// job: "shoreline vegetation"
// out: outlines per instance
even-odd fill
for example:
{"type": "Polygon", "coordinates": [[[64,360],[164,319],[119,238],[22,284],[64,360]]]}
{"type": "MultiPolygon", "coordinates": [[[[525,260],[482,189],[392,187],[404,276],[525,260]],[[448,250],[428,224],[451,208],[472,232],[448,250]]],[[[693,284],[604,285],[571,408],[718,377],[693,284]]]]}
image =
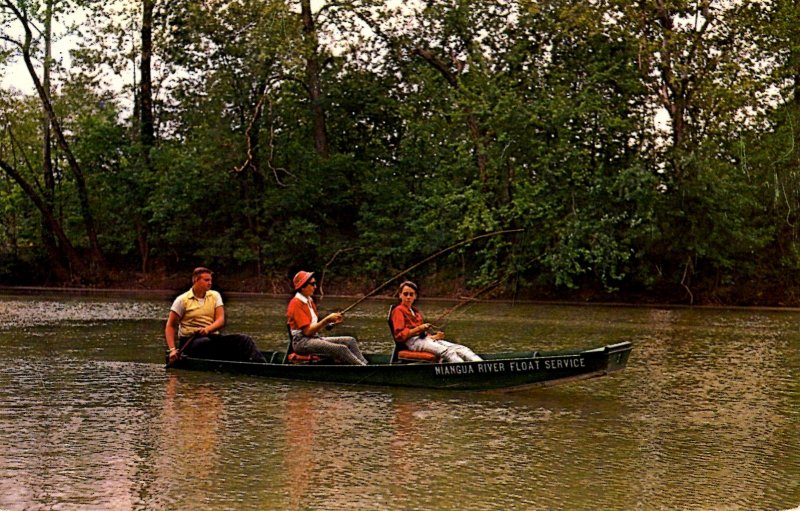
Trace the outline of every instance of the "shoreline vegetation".
{"type": "MultiPolygon", "coordinates": [[[[695,300],[692,304],[685,300],[669,299],[655,295],[623,293],[613,294],[583,290],[558,293],[534,293],[530,290],[516,295],[508,292],[498,293],[492,296],[476,296],[476,291],[457,286],[455,290],[447,291],[442,285],[427,287],[425,301],[470,301],[482,303],[508,303],[579,306],[727,309],[741,309],[787,311],[800,311],[800,303],[764,300],[728,302],[717,300],[695,300]]],[[[189,288],[192,284],[182,274],[151,279],[134,279],[116,282],[109,286],[29,285],[0,285],[0,294],[34,294],[52,292],[74,295],[144,296],[170,299],[189,288]]],[[[291,295],[289,283],[273,280],[247,278],[231,279],[218,278],[213,288],[228,296],[258,296],[288,299],[291,295]]],[[[358,300],[375,289],[379,284],[358,286],[353,284],[338,285],[334,283],[324,288],[324,293],[315,295],[319,298],[329,298],[358,300]]],[[[401,278],[369,296],[369,300],[391,300],[395,298],[394,291],[401,278]]]]}

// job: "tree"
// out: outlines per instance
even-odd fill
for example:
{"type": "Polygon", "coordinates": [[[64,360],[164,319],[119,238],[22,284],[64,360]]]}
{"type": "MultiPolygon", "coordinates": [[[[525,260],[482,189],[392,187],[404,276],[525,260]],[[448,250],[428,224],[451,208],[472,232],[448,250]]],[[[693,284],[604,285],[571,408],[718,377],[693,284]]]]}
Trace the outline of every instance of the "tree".
{"type": "MultiPolygon", "coordinates": [[[[4,127],[2,140],[0,144],[0,167],[8,177],[12,179],[39,211],[45,226],[56,240],[71,272],[69,275],[58,275],[59,278],[67,279],[74,275],[83,276],[88,275],[89,271],[80,254],[74,247],[63,227],[54,209],[49,203],[33,169],[35,162],[40,161],[40,154],[30,154],[29,148],[33,145],[32,137],[37,135],[36,130],[26,118],[26,114],[33,114],[30,118],[37,118],[29,103],[8,97],[3,106],[2,118],[4,127]]],[[[55,261],[54,268],[58,274],[62,264],[60,258],[55,261]]]]}
{"type": "MultiPolygon", "coordinates": [[[[51,151],[53,142],[51,132],[51,124],[45,108],[43,106],[42,111],[42,167],[44,186],[44,199],[51,211],[55,205],[55,178],[51,151]]],[[[51,83],[50,76],[53,63],[52,56],[52,48],[53,0],[46,0],[45,5],[43,40],[44,38],[44,56],[42,68],[42,86],[49,99],[51,92],[51,83]]],[[[44,228],[42,234],[43,242],[52,262],[63,273],[63,269],[58,251],[58,247],[49,228],[44,228]]]]}
{"type": "Polygon", "coordinates": [[[155,142],[153,110],[153,88],[151,68],[152,67],[153,41],[152,33],[153,29],[153,14],[155,6],[155,0],[142,0],[141,45],[140,72],[140,111],[139,115],[140,129],[140,140],[143,150],[143,155],[146,163],[149,159],[149,154],[155,142]]]}
{"type": "Polygon", "coordinates": [[[649,91],[649,104],[655,113],[659,108],[668,115],[668,131],[664,143],[657,146],[656,169],[662,182],[663,196],[657,215],[660,234],[647,257],[654,260],[667,281],[682,285],[690,302],[693,298],[689,285],[690,281],[709,290],[732,277],[730,272],[741,254],[757,249],[763,245],[763,234],[757,228],[744,233],[752,210],[746,187],[742,188],[739,172],[732,163],[736,157],[728,150],[750,125],[758,122],[758,116],[764,109],[761,100],[766,86],[760,52],[752,35],[752,26],[746,22],[753,7],[747,3],[705,0],[698,2],[658,0],[654,2],[614,2],[621,24],[637,42],[639,78],[649,91]],[[728,222],[712,214],[723,209],[738,218],[728,222]],[[740,204],[741,208],[728,210],[723,205],[740,204]]]}
{"type": "MultiPolygon", "coordinates": [[[[57,144],[61,150],[75,181],[85,230],[89,243],[89,265],[73,265],[73,271],[80,271],[80,276],[91,281],[103,280],[107,271],[105,259],[98,242],[94,220],[82,167],[74,156],[59,119],[54,109],[49,92],[45,87],[36,70],[33,56],[34,42],[32,22],[28,5],[19,5],[10,1],[3,1],[0,5],[3,15],[17,23],[23,35],[19,40],[9,36],[3,36],[4,40],[15,46],[25,64],[49,123],[54,132],[57,144]]],[[[46,202],[40,206],[41,198],[31,194],[32,188],[25,186],[23,188],[41,211],[49,228],[57,231],[52,215],[48,215],[46,202]]],[[[3,169],[16,180],[21,176],[13,163],[4,162],[3,169]]],[[[63,233],[55,232],[53,234],[63,243],[63,233]]],[[[69,251],[68,246],[62,246],[64,250],[69,251]]],[[[52,4],[48,3],[48,13],[52,4]]],[[[49,61],[46,55],[45,62],[49,61]]]]}

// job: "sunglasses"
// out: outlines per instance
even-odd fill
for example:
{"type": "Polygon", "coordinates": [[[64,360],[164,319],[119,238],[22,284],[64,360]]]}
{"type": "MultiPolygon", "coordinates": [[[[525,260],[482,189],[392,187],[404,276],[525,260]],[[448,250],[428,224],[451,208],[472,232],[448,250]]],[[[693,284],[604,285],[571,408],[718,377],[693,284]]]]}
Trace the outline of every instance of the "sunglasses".
{"type": "Polygon", "coordinates": [[[402,296],[410,297],[415,296],[415,293],[413,292],[404,292],[403,291],[402,296]]]}
{"type": "Polygon", "coordinates": [[[316,281],[312,281],[307,284],[307,285],[311,285],[316,287],[317,284],[316,281]]]}

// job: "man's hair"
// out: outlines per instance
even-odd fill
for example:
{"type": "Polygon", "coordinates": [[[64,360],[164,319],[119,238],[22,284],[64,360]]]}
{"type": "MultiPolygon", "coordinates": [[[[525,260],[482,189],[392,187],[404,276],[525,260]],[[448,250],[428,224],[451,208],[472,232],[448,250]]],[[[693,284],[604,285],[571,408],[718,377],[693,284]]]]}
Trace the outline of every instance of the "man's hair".
{"type": "Polygon", "coordinates": [[[213,273],[210,269],[203,267],[198,267],[193,270],[192,275],[192,282],[195,282],[201,275],[205,274],[209,274],[213,275],[213,273]]]}

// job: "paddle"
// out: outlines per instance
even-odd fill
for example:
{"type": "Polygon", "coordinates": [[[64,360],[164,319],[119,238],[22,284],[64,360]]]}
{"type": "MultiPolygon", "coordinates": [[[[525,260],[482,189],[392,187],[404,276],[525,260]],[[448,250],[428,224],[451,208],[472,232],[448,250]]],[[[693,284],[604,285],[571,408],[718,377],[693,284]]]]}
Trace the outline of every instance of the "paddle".
{"type": "Polygon", "coordinates": [[[178,349],[174,360],[168,360],[167,367],[172,366],[181,359],[183,352],[188,345],[199,335],[197,331],[190,336],[182,346],[178,349]]]}

